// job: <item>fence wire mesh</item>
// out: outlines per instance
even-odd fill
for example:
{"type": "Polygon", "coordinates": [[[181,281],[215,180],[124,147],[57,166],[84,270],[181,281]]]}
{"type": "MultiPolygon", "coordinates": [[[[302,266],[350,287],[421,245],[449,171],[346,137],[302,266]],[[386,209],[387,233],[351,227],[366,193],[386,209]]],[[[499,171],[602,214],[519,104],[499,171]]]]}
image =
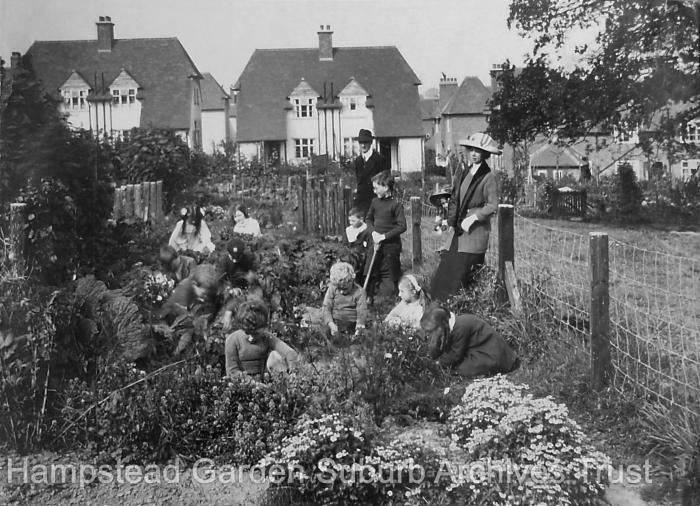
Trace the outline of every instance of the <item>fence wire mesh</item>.
{"type": "MultiPolygon", "coordinates": [[[[700,416],[700,260],[644,249],[609,238],[610,341],[613,369],[612,385],[620,392],[632,391],[644,394],[647,398],[674,406],[692,415],[700,416]]],[[[530,322],[547,332],[558,332],[579,338],[573,340],[590,353],[590,293],[589,236],[545,225],[515,213],[515,271],[526,316],[530,322]]],[[[437,256],[445,238],[434,231],[437,209],[422,202],[421,239],[424,258],[437,256]]],[[[496,266],[498,262],[498,241],[497,224],[494,218],[487,260],[488,265],[496,266]]],[[[404,250],[410,251],[412,246],[412,221],[410,200],[403,201],[409,227],[403,238],[404,250]]]]}

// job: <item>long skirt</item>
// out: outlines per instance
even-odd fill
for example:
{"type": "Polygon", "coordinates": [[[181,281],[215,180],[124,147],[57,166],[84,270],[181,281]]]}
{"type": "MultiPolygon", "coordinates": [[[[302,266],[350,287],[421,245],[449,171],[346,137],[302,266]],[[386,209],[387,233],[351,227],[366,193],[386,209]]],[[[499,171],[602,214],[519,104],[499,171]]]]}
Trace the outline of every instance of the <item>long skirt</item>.
{"type": "Polygon", "coordinates": [[[485,253],[478,254],[458,252],[458,242],[459,238],[455,235],[451,243],[449,250],[442,252],[439,265],[432,280],[430,292],[433,300],[444,302],[450,297],[457,294],[462,287],[466,288],[473,280],[473,273],[485,260],[485,253]]]}

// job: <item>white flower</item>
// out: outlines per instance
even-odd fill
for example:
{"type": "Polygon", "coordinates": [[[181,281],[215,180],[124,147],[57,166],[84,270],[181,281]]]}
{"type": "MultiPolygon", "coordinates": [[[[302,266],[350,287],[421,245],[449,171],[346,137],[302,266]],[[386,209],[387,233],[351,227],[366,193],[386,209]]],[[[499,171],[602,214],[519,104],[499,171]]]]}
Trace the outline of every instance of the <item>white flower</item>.
{"type": "Polygon", "coordinates": [[[386,354],[385,352],[384,358],[387,359],[391,359],[393,355],[392,354],[387,352],[386,354]]]}
{"type": "Polygon", "coordinates": [[[443,394],[446,395],[450,392],[450,387],[446,387],[444,390],[443,394]]]}

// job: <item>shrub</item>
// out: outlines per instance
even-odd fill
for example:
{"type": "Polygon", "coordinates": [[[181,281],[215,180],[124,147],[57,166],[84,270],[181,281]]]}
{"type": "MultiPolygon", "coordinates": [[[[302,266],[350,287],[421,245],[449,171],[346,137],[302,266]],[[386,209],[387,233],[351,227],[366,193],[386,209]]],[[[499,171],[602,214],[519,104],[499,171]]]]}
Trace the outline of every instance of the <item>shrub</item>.
{"type": "Polygon", "coordinates": [[[500,471],[497,477],[485,473],[460,486],[471,493],[470,503],[486,502],[493,505],[566,504],[595,504],[602,495],[607,478],[608,458],[587,445],[580,427],[568,417],[568,409],[549,398],[534,398],[526,392],[528,388],[524,385],[515,385],[500,375],[495,377],[476,381],[467,387],[461,404],[451,411],[448,424],[453,440],[466,449],[473,461],[481,461],[485,469],[500,471]],[[520,475],[513,475],[515,470],[520,470],[520,475]]]}
{"type": "Polygon", "coordinates": [[[266,384],[255,382],[246,377],[222,378],[219,368],[203,367],[191,362],[171,364],[158,373],[148,374],[127,363],[109,364],[94,388],[83,381],[73,380],[66,390],[63,414],[66,424],[57,431],[66,447],[85,445],[100,453],[103,459],[131,462],[153,462],[179,455],[195,458],[205,456],[231,464],[251,464],[257,461],[288,433],[304,407],[303,395],[290,391],[283,394],[266,384]]]}
{"type": "Polygon", "coordinates": [[[315,419],[306,419],[298,423],[293,435],[284,439],[280,445],[262,459],[260,463],[271,479],[272,487],[267,493],[274,496],[280,488],[292,490],[288,496],[295,504],[307,500],[314,504],[377,504],[392,503],[420,494],[423,486],[427,485],[415,471],[421,470],[415,459],[421,454],[417,448],[407,443],[393,441],[386,445],[377,444],[374,440],[338,413],[331,413],[315,419]]]}
{"type": "Polygon", "coordinates": [[[641,189],[638,184],[636,175],[632,167],[628,164],[623,164],[618,168],[611,196],[613,211],[617,218],[633,219],[637,219],[640,211],[643,198],[641,189]]]}

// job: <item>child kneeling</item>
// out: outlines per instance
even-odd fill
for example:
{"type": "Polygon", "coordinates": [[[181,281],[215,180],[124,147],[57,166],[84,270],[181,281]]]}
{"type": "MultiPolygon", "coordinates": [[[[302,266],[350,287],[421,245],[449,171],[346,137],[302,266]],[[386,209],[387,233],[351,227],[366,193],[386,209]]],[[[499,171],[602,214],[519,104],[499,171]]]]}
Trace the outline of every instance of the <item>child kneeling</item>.
{"type": "Polygon", "coordinates": [[[243,302],[239,308],[237,316],[241,329],[229,334],[226,339],[225,348],[226,375],[245,374],[257,380],[263,380],[266,371],[272,373],[287,372],[294,367],[297,361],[297,354],[295,350],[274,335],[270,335],[266,330],[268,319],[267,307],[263,302],[256,300],[243,302]]]}
{"type": "Polygon", "coordinates": [[[327,331],[333,336],[337,335],[340,330],[358,333],[365,328],[368,314],[366,295],[364,289],[356,283],[354,270],[350,264],[345,262],[338,262],[331,267],[329,285],[324,298],[322,309],[323,321],[327,331]]]}
{"type": "Polygon", "coordinates": [[[401,327],[408,327],[416,329],[422,328],[420,324],[427,302],[427,298],[422,288],[413,274],[407,274],[401,278],[398,285],[400,301],[390,312],[385,319],[385,323],[390,326],[401,327]]]}

